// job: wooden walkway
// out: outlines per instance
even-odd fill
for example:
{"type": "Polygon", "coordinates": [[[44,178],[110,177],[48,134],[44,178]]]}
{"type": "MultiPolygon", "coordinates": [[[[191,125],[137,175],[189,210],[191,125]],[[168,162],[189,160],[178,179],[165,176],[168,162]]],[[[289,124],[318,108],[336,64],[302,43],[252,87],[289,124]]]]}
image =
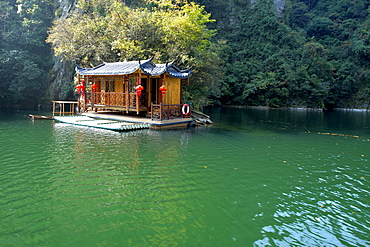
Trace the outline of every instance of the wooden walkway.
{"type": "Polygon", "coordinates": [[[173,129],[184,128],[188,127],[191,122],[193,122],[193,118],[175,118],[168,120],[153,120],[150,118],[145,117],[141,116],[126,115],[109,112],[87,112],[82,115],[87,116],[93,118],[110,120],[114,121],[118,121],[144,124],[148,124],[150,125],[152,129],[173,129]]]}
{"type": "Polygon", "coordinates": [[[142,129],[146,129],[150,128],[150,124],[146,123],[141,123],[125,122],[112,120],[100,119],[93,118],[86,116],[55,116],[54,119],[60,122],[77,125],[89,127],[99,128],[104,129],[118,131],[126,131],[142,129]]]}

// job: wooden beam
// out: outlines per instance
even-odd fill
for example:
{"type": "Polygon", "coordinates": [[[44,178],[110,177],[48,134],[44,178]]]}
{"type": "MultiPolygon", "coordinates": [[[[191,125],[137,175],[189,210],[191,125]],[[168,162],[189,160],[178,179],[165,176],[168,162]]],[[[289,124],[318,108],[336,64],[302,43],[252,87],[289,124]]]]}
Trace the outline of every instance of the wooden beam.
{"type": "Polygon", "coordinates": [[[147,94],[147,106],[150,107],[151,105],[150,103],[152,98],[151,89],[151,79],[149,75],[147,75],[147,83],[146,87],[148,88],[146,88],[147,94]]]}
{"type": "Polygon", "coordinates": [[[125,89],[127,90],[124,91],[126,99],[125,97],[126,110],[126,113],[129,113],[129,102],[130,98],[129,93],[129,75],[125,75],[123,76],[124,78],[125,89]]]}
{"type": "MultiPolygon", "coordinates": [[[[136,96],[136,109],[138,115],[140,111],[140,97],[135,90],[136,96]]],[[[136,84],[136,86],[141,85],[141,71],[142,70],[138,69],[138,76],[136,84]]]]}

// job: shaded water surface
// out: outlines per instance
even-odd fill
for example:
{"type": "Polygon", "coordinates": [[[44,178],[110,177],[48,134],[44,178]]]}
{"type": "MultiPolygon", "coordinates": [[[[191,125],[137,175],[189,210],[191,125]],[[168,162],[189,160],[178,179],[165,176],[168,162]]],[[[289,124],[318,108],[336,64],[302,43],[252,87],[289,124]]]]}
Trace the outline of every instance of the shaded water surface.
{"type": "Polygon", "coordinates": [[[326,113],[313,111],[220,108],[207,109],[215,124],[207,128],[164,131],[144,130],[121,133],[63,124],[48,120],[29,121],[26,113],[0,113],[0,246],[370,246],[370,191],[369,187],[370,129],[370,113],[355,111],[326,113]]]}

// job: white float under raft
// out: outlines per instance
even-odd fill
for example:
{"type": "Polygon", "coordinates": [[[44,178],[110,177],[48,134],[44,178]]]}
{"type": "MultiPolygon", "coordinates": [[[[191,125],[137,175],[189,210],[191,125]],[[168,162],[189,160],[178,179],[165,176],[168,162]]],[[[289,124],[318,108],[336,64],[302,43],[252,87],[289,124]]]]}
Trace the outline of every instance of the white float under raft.
{"type": "Polygon", "coordinates": [[[77,125],[89,127],[99,128],[104,129],[116,131],[128,131],[133,130],[146,129],[150,128],[150,124],[146,123],[139,123],[125,122],[112,120],[100,119],[93,118],[85,116],[57,116],[53,118],[60,122],[77,125]]]}

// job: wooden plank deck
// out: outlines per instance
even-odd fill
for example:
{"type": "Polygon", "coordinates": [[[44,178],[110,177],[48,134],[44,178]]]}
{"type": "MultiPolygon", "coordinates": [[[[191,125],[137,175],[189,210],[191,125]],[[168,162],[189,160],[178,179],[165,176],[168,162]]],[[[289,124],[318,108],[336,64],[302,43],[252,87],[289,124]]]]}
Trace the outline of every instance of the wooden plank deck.
{"type": "Polygon", "coordinates": [[[119,121],[135,123],[143,123],[148,124],[154,129],[162,129],[181,128],[185,128],[194,120],[191,118],[175,118],[168,120],[153,120],[150,118],[139,116],[132,116],[109,112],[88,112],[82,114],[86,116],[93,118],[104,119],[116,121],[119,121]]]}
{"type": "Polygon", "coordinates": [[[54,119],[60,122],[77,125],[111,130],[118,131],[124,131],[142,129],[171,129],[186,128],[194,120],[191,118],[176,118],[168,120],[163,120],[161,121],[139,116],[131,116],[108,112],[87,112],[77,116],[55,116],[54,119]]]}
{"type": "Polygon", "coordinates": [[[77,125],[89,127],[99,128],[104,129],[118,131],[125,131],[142,129],[146,129],[150,128],[150,124],[144,123],[139,123],[125,122],[112,120],[100,119],[93,118],[86,116],[57,116],[59,117],[54,117],[54,119],[60,122],[77,125]]]}

